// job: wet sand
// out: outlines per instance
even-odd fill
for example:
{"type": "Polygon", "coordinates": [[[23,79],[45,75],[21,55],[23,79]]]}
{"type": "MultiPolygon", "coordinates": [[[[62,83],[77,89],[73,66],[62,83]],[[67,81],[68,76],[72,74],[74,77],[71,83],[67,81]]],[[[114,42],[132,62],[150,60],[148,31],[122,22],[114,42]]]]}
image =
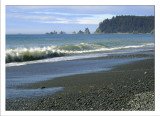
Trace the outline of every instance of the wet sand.
{"type": "Polygon", "coordinates": [[[98,72],[96,73],[82,74],[71,76],[66,77],[56,78],[52,80],[31,84],[22,88],[33,89],[45,87],[43,89],[54,87],[64,87],[64,90],[55,94],[42,97],[38,97],[31,99],[19,99],[11,101],[7,100],[6,105],[6,110],[18,110],[16,111],[26,110],[30,111],[31,110],[57,110],[61,111],[68,110],[80,111],[89,110],[99,111],[106,110],[104,111],[135,110],[144,110],[142,111],[154,110],[155,106],[154,99],[154,59],[149,59],[147,60],[139,61],[131,63],[120,65],[113,69],[109,71],[98,72]]]}

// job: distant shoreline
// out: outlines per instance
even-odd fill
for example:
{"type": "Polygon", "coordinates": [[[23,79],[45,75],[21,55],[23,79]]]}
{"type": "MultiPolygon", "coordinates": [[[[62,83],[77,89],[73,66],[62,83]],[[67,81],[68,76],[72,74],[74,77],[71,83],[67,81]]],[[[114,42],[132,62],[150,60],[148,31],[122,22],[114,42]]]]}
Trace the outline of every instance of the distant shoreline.
{"type": "Polygon", "coordinates": [[[155,34],[153,33],[96,33],[99,34],[155,34]]]}
{"type": "Polygon", "coordinates": [[[155,34],[153,33],[101,33],[93,34],[95,33],[87,34],[47,34],[44,33],[40,34],[5,34],[8,35],[97,35],[104,34],[102,35],[106,34],[104,35],[115,34],[155,34]]]}

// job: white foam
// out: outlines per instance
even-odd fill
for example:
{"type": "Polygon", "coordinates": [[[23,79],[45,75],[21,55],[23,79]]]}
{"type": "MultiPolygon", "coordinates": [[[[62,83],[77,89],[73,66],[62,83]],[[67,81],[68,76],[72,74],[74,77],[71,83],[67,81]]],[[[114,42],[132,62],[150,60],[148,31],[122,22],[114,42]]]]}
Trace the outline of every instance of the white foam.
{"type": "Polygon", "coordinates": [[[58,53],[76,54],[81,53],[99,52],[100,51],[109,51],[122,49],[131,48],[136,48],[148,46],[152,46],[155,44],[153,43],[149,43],[140,45],[130,46],[122,46],[118,47],[106,48],[106,47],[94,44],[86,44],[82,43],[74,46],[77,46],[82,47],[82,45],[85,46],[89,46],[93,48],[94,49],[88,50],[81,49],[83,50],[79,51],[81,50],[72,50],[58,49],[62,47],[50,46],[44,47],[40,48],[42,47],[28,48],[24,48],[8,49],[6,51],[6,55],[17,56],[19,56],[27,52],[32,54],[33,56],[36,55],[45,55],[49,53],[49,52],[53,53],[57,52],[58,53]]]}
{"type": "MultiPolygon", "coordinates": [[[[8,63],[7,62],[6,67],[17,66],[32,64],[41,63],[57,62],[62,61],[67,61],[81,59],[93,58],[104,57],[108,56],[110,54],[118,54],[131,53],[145,51],[143,50],[135,50],[133,51],[118,52],[112,53],[102,53],[88,54],[83,55],[69,56],[60,57],[52,58],[45,59],[32,61],[22,62],[18,62],[8,63]]],[[[152,49],[147,49],[146,51],[150,50],[154,50],[152,49]]]]}
{"type": "MultiPolygon", "coordinates": [[[[102,57],[109,55],[107,54],[112,54],[114,53],[94,53],[94,51],[95,52],[112,51],[124,49],[134,48],[149,47],[153,47],[154,45],[154,43],[146,43],[148,44],[144,44],[135,46],[125,46],[110,48],[103,48],[90,50],[76,51],[59,50],[56,50],[57,51],[56,52],[72,54],[77,54],[88,53],[92,53],[93,51],[94,54],[86,54],[80,55],[66,56],[50,58],[39,60],[29,61],[23,62],[19,62],[7,63],[6,65],[7,67],[12,66],[18,66],[30,64],[39,63],[52,62],[65,61],[70,60],[83,59],[87,58],[102,57]]],[[[37,48],[30,48],[29,51],[42,51],[46,53],[49,51],[47,50],[52,50],[54,53],[56,51],[54,50],[51,49],[55,48],[55,46],[49,46],[51,47],[47,46],[49,47],[37,48]]],[[[23,49],[19,49],[13,50],[16,51],[27,51],[27,49],[25,48],[23,49]]],[[[12,53],[9,52],[13,49],[11,49],[6,52],[11,54],[14,52],[12,50],[12,53]]],[[[18,57],[19,54],[19,57],[23,57],[24,56],[20,56],[19,53],[15,52],[18,57]]],[[[122,52],[120,51],[116,53],[119,53],[117,54],[122,53],[129,53],[127,52],[122,52]]],[[[38,54],[34,54],[32,55],[36,55],[38,54]]],[[[134,52],[136,51],[131,51],[134,52]]]]}
{"type": "Polygon", "coordinates": [[[71,56],[67,56],[61,57],[51,58],[39,60],[34,61],[20,62],[8,63],[7,62],[6,67],[14,66],[18,66],[30,64],[41,63],[47,63],[51,62],[66,61],[80,59],[92,58],[101,57],[107,56],[109,55],[104,53],[102,54],[97,54],[83,55],[71,56]]]}

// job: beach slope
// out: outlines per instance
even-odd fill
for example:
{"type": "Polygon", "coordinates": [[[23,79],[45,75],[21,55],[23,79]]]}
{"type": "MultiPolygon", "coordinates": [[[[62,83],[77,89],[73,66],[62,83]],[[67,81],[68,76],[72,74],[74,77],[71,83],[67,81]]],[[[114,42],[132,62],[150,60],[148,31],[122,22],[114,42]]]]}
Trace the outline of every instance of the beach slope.
{"type": "Polygon", "coordinates": [[[134,111],[134,110],[143,111],[154,111],[155,107],[154,95],[154,59],[148,59],[144,60],[130,63],[117,66],[117,67],[109,71],[98,72],[96,73],[82,74],[71,76],[66,77],[56,78],[52,80],[31,84],[29,86],[25,86],[24,88],[33,89],[39,88],[43,86],[46,88],[57,87],[65,87],[64,90],[55,94],[42,97],[37,97],[33,99],[26,99],[20,100],[6,101],[6,110],[50,110],[57,110],[62,111],[71,110],[82,111],[86,110],[103,111],[116,111],[125,110],[125,111],[129,110],[134,111]]]}

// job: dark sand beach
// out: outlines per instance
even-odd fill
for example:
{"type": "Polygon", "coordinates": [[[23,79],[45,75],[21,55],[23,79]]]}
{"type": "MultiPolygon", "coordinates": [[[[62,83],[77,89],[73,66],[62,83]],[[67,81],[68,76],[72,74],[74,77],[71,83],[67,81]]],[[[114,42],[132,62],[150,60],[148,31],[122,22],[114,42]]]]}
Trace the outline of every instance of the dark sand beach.
{"type": "Polygon", "coordinates": [[[54,110],[63,111],[69,110],[72,111],[88,111],[92,110],[97,111],[121,111],[119,110],[126,111],[132,111],[136,110],[141,111],[155,111],[155,104],[154,97],[155,99],[154,88],[154,58],[150,58],[152,59],[143,60],[120,65],[117,66],[113,69],[109,71],[105,71],[93,73],[85,74],[80,74],[66,77],[56,78],[51,80],[30,84],[27,86],[21,86],[21,88],[33,89],[42,88],[44,89],[54,87],[64,87],[64,90],[56,93],[56,94],[33,98],[32,99],[28,98],[21,98],[14,100],[6,100],[6,110],[14,110],[18,111],[25,110],[29,111],[31,110],[42,111],[40,110],[50,111],[54,110]]]}
{"type": "MultiPolygon", "coordinates": [[[[3,67],[3,73],[5,92],[5,105],[3,109],[7,111],[2,113],[13,114],[10,111],[39,111],[53,111],[53,116],[56,111],[155,111],[155,28],[154,5],[142,6],[120,6],[114,5],[110,6],[104,5],[99,6],[95,5],[91,6],[83,6],[79,5],[73,6],[55,6],[51,4],[48,7],[32,5],[34,6],[5,6],[6,22],[6,30],[4,34],[5,67],[3,67]]],[[[26,115],[28,113],[22,112],[26,115]]]]}

